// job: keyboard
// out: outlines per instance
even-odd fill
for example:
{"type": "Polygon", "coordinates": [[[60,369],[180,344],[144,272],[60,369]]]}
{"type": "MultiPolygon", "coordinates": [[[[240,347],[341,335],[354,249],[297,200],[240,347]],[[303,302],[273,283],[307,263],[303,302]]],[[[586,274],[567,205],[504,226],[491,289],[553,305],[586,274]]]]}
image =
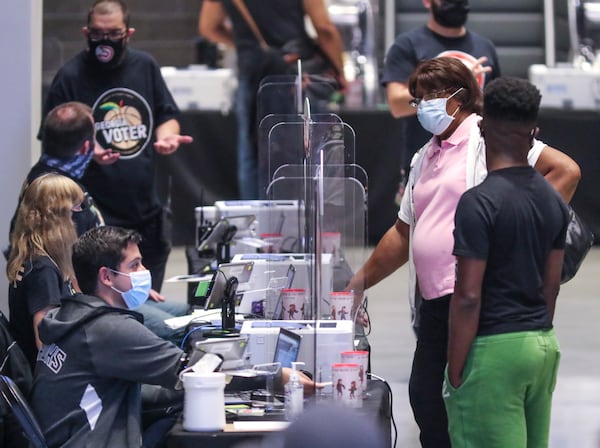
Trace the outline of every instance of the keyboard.
{"type": "Polygon", "coordinates": [[[250,391],[246,392],[224,393],[224,399],[225,405],[242,404],[247,404],[251,402],[251,395],[250,391]]]}

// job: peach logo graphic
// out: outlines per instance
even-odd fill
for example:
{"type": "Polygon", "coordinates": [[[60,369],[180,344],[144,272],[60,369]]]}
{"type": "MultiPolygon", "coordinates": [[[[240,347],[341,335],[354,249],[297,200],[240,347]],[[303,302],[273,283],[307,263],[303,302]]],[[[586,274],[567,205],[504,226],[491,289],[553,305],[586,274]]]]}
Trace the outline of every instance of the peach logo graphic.
{"type": "Polygon", "coordinates": [[[126,159],[135,157],[141,153],[151,139],[152,127],[152,114],[146,101],[138,93],[128,89],[119,88],[108,91],[100,96],[93,107],[93,111],[96,133],[96,140],[103,148],[122,153],[120,157],[126,159]]]}

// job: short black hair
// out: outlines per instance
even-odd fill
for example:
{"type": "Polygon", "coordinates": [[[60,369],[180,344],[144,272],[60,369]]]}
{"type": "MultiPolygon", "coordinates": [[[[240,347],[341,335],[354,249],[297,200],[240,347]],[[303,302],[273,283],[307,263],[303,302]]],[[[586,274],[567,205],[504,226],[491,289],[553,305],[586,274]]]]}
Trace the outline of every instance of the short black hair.
{"type": "Polygon", "coordinates": [[[91,229],[80,236],[73,246],[72,262],[75,274],[81,291],[86,294],[94,294],[97,287],[99,268],[106,267],[116,270],[124,258],[124,252],[130,243],[139,244],[141,236],[137,231],[111,226],[103,226],[91,229]]]}
{"type": "Polygon", "coordinates": [[[123,14],[123,18],[126,28],[128,29],[130,24],[130,20],[128,8],[125,2],[121,0],[96,0],[90,9],[88,13],[87,20],[87,25],[89,26],[91,22],[93,14],[105,14],[111,11],[114,5],[119,7],[123,14]]]}
{"type": "Polygon", "coordinates": [[[66,160],[73,158],[81,148],[85,141],[91,141],[90,150],[93,150],[94,137],[95,133],[91,109],[88,105],[78,102],[73,101],[58,105],[49,112],[44,121],[42,133],[42,149],[43,153],[51,157],[66,160]]]}
{"type": "Polygon", "coordinates": [[[525,79],[507,76],[498,78],[490,82],[484,89],[484,97],[483,116],[488,118],[517,123],[530,124],[535,123],[537,120],[541,96],[540,92],[535,86],[525,79]]]}

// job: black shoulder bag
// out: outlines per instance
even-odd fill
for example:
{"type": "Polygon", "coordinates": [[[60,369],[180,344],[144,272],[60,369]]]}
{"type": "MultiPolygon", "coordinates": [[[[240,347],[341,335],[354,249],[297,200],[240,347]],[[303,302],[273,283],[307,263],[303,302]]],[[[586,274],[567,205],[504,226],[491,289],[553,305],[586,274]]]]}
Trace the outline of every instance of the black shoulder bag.
{"type": "Polygon", "coordinates": [[[565,283],[574,277],[586,256],[594,243],[594,235],[580,217],[576,213],[570,205],[569,208],[569,214],[570,218],[567,230],[563,266],[561,276],[561,284],[565,283]]]}

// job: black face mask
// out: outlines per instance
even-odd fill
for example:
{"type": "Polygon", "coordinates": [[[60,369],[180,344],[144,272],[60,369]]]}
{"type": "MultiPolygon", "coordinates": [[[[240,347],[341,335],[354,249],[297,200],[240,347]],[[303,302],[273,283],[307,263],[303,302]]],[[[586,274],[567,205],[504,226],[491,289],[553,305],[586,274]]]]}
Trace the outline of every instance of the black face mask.
{"type": "Polygon", "coordinates": [[[449,0],[442,0],[439,7],[435,0],[433,0],[431,4],[431,8],[435,21],[444,27],[457,28],[464,26],[467,20],[467,16],[470,9],[468,5],[468,1],[464,0],[453,1],[449,0]]]}
{"type": "Polygon", "coordinates": [[[88,38],[89,54],[90,58],[100,69],[109,70],[118,67],[124,58],[126,47],[124,39],[121,39],[117,41],[113,41],[108,39],[103,39],[99,41],[93,41],[88,38]]]}

